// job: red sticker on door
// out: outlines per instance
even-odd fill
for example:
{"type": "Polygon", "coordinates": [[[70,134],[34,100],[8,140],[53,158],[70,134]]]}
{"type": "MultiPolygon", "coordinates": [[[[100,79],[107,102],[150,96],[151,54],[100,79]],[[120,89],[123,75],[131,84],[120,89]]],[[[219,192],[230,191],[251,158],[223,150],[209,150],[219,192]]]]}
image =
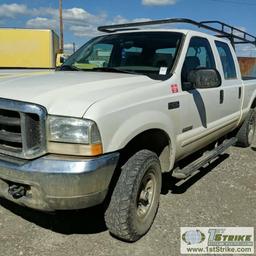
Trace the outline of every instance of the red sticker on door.
{"type": "Polygon", "coordinates": [[[172,84],[170,87],[170,91],[173,93],[178,93],[179,92],[178,85],[176,84],[172,84]]]}

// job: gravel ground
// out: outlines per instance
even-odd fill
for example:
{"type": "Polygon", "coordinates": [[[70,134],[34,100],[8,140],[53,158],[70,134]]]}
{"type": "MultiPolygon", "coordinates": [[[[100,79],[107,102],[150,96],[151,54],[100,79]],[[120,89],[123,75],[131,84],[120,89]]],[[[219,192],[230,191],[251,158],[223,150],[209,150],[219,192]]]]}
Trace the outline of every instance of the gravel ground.
{"type": "Polygon", "coordinates": [[[110,236],[104,224],[103,216],[100,207],[81,211],[65,212],[52,215],[42,213],[17,206],[4,200],[0,199],[0,256],[13,255],[53,256],[72,255],[76,256],[99,255],[130,255],[134,256],[139,255],[162,255],[175,256],[180,255],[179,230],[181,226],[251,226],[256,227],[256,140],[252,147],[247,149],[231,148],[221,157],[182,185],[177,186],[171,182],[169,176],[165,175],[160,207],[155,221],[149,233],[136,243],[128,244],[117,240],[110,236]]]}

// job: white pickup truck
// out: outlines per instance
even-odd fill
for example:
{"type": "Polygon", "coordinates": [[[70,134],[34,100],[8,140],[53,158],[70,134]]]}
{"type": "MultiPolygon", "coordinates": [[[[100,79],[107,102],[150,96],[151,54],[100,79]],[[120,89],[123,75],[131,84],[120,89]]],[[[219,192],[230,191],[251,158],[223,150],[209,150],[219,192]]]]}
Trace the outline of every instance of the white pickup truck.
{"type": "Polygon", "coordinates": [[[110,233],[126,241],[136,241],[147,232],[152,224],[159,205],[162,172],[171,172],[175,179],[186,179],[195,171],[215,158],[230,146],[235,144],[246,147],[252,143],[255,131],[256,79],[248,77],[244,80],[241,76],[238,62],[232,45],[244,42],[255,44],[255,37],[234,28],[232,34],[224,31],[226,24],[221,23],[222,29],[217,29],[209,22],[198,23],[190,20],[170,19],[165,20],[99,27],[99,30],[107,33],[91,40],[83,46],[66,61],[59,70],[35,74],[21,73],[10,76],[0,75],[0,196],[19,204],[39,210],[49,211],[86,208],[103,203],[106,205],[105,220],[110,233]],[[136,29],[134,27],[174,22],[184,22],[217,32],[218,37],[192,30],[168,29],[136,29]],[[184,161],[192,154],[199,157],[192,162],[184,161]],[[221,37],[229,37],[231,41],[221,37]]]}

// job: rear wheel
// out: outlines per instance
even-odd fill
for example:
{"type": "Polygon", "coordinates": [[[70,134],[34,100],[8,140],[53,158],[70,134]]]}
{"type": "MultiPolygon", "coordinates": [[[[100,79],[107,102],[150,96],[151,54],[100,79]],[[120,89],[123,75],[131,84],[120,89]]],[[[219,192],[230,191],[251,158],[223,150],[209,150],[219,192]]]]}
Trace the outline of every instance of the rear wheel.
{"type": "Polygon", "coordinates": [[[254,138],[256,127],[256,114],[255,109],[251,109],[248,115],[243,124],[239,130],[237,134],[237,140],[238,138],[237,144],[238,146],[243,147],[249,147],[252,143],[254,138]]]}
{"type": "Polygon", "coordinates": [[[153,222],[158,209],[161,187],[161,171],[159,159],[155,153],[147,150],[140,151],[130,158],[122,168],[122,171],[112,195],[110,203],[106,211],[105,216],[106,224],[111,234],[123,240],[133,242],[137,240],[145,234],[150,228],[153,222]]]}

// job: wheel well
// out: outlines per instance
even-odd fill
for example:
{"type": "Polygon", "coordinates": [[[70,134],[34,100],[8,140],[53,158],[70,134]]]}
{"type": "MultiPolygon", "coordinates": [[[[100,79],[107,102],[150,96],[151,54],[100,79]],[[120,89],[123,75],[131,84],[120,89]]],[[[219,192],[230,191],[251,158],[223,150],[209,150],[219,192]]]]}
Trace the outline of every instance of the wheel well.
{"type": "Polygon", "coordinates": [[[118,164],[116,168],[110,184],[108,193],[105,199],[104,204],[106,206],[109,204],[111,197],[117,182],[120,176],[122,167],[127,161],[127,160],[137,152],[144,149],[147,149],[156,153],[159,158],[161,166],[162,172],[169,171],[171,160],[170,162],[171,145],[171,141],[167,133],[162,130],[158,129],[150,129],[139,134],[132,139],[124,148],[120,150],[120,156],[118,164]]]}
{"type": "Polygon", "coordinates": [[[147,149],[151,151],[156,153],[159,158],[162,170],[163,171],[169,171],[170,165],[170,161],[171,143],[170,139],[166,132],[162,130],[158,129],[151,129],[141,133],[132,139],[121,151],[120,164],[122,165],[133,155],[137,152],[143,149],[147,149]]]}

